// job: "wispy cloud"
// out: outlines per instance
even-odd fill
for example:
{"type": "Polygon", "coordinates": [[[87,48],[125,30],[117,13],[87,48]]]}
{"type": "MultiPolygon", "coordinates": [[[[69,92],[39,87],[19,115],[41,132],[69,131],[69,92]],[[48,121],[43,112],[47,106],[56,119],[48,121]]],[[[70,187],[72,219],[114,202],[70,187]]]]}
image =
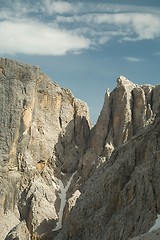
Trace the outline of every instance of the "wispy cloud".
{"type": "Polygon", "coordinates": [[[55,1],[49,0],[45,0],[43,1],[44,7],[45,7],[47,11],[50,15],[56,13],[61,14],[74,12],[74,8],[75,9],[73,5],[71,3],[63,1],[55,1]]]}
{"type": "Polygon", "coordinates": [[[21,53],[27,54],[48,55],[63,55],[69,52],[77,53],[77,52],[84,48],[89,48],[90,44],[90,40],[80,36],[75,35],[71,32],[50,27],[38,22],[11,22],[4,21],[0,23],[0,54],[6,53],[10,54],[21,53]]]}
{"type": "MultiPolygon", "coordinates": [[[[146,39],[160,39],[160,11],[154,8],[100,3],[91,4],[88,0],[86,3],[82,2],[76,2],[48,0],[40,0],[34,1],[28,0],[26,4],[21,0],[15,0],[14,2],[10,0],[6,0],[2,5],[0,11],[0,53],[13,53],[62,55],[68,52],[79,53],[83,49],[94,48],[107,43],[115,37],[119,42],[126,41],[138,41],[146,39]]],[[[130,61],[135,62],[134,58],[130,58],[130,61]]]]}
{"type": "Polygon", "coordinates": [[[108,33],[112,28],[112,31],[119,32],[123,32],[122,36],[122,40],[134,40],[153,39],[159,37],[160,39],[160,16],[158,15],[153,15],[150,13],[117,13],[113,14],[105,13],[102,14],[96,13],[92,14],[87,14],[79,16],[72,16],[68,17],[60,16],[57,17],[57,22],[62,23],[66,23],[70,24],[72,23],[83,24],[88,25],[88,27],[92,26],[98,29],[102,29],[103,33],[103,29],[108,30],[108,33]]]}
{"type": "Polygon", "coordinates": [[[154,52],[153,55],[158,56],[160,56],[160,51],[156,51],[158,52],[154,52]]]}
{"type": "Polygon", "coordinates": [[[0,53],[3,54],[7,53],[8,54],[24,53],[25,54],[48,55],[64,55],[69,52],[76,54],[81,52],[81,50],[89,48],[91,43],[90,39],[81,35],[76,34],[72,29],[66,29],[57,25],[56,21],[52,20],[52,15],[49,21],[45,18],[48,14],[51,15],[54,13],[60,14],[72,11],[72,5],[68,3],[61,1],[52,1],[48,0],[32,3],[28,1],[26,5],[21,0],[17,0],[13,3],[11,0],[6,0],[7,4],[3,6],[0,10],[0,53]]]}
{"type": "Polygon", "coordinates": [[[141,58],[129,57],[125,57],[125,60],[129,62],[134,63],[145,61],[145,59],[141,58]]]}

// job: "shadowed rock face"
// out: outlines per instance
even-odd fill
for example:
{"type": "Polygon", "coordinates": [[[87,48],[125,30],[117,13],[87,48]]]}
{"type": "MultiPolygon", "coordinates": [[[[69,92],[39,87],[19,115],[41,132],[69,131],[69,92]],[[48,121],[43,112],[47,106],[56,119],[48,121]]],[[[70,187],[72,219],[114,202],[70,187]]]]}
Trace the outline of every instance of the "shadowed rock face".
{"type": "Polygon", "coordinates": [[[146,233],[131,239],[132,240],[159,240],[160,238],[160,229],[158,229],[151,232],[148,232],[146,233]]]}
{"type": "Polygon", "coordinates": [[[107,90],[103,107],[99,118],[96,125],[91,131],[90,145],[85,155],[81,158],[78,169],[81,175],[80,182],[82,191],[81,195],[71,213],[65,221],[61,232],[55,240],[66,239],[98,239],[111,240],[127,239],[148,231],[153,224],[159,211],[159,197],[160,193],[159,186],[159,128],[159,121],[157,115],[159,111],[160,99],[160,86],[143,85],[143,86],[136,85],[121,75],[117,80],[117,86],[110,94],[107,90]]]}
{"type": "Polygon", "coordinates": [[[122,240],[129,239],[140,234],[148,231],[154,224],[156,217],[160,212],[160,187],[159,183],[160,179],[160,118],[157,118],[154,124],[145,129],[130,140],[113,151],[112,155],[109,161],[101,165],[88,180],[83,190],[83,191],[71,213],[63,225],[62,231],[56,239],[57,240],[63,239],[80,240],[86,239],[103,240],[108,240],[112,239],[117,240],[121,239],[122,240]]]}
{"type": "Polygon", "coordinates": [[[36,67],[1,58],[0,63],[0,166],[0,238],[9,240],[18,239],[38,240],[42,239],[71,240],[123,240],[130,239],[148,231],[153,225],[157,216],[160,212],[160,189],[159,185],[160,153],[160,118],[159,114],[160,96],[160,85],[156,86],[146,85],[138,86],[121,75],[117,80],[117,86],[110,94],[107,90],[101,113],[95,126],[90,131],[90,123],[87,105],[73,96],[70,90],[61,88],[44,74],[36,67]]]}
{"type": "Polygon", "coordinates": [[[20,63],[12,60],[0,58],[0,65],[0,129],[0,188],[1,192],[0,199],[0,226],[4,226],[1,232],[1,239],[4,239],[6,234],[21,221],[24,220],[31,235],[43,235],[47,232],[52,231],[58,220],[58,213],[60,205],[60,201],[58,191],[58,181],[53,184],[53,175],[60,179],[63,177],[64,184],[72,173],[76,171],[79,160],[84,154],[86,150],[90,127],[88,108],[85,103],[75,98],[69,90],[60,88],[57,84],[52,82],[45,74],[41,73],[40,68],[20,63]],[[6,229],[3,219],[6,219],[6,229]]]}
{"type": "Polygon", "coordinates": [[[142,130],[146,126],[152,123],[154,119],[160,105],[160,85],[155,86],[149,85],[138,85],[133,83],[121,75],[117,80],[117,86],[110,94],[107,90],[106,94],[103,107],[97,122],[93,129],[91,131],[91,139],[90,146],[84,157],[80,161],[79,167],[81,171],[81,174],[85,181],[93,172],[95,168],[99,163],[100,157],[104,157],[107,159],[109,159],[113,150],[121,145],[127,141],[142,130]]]}

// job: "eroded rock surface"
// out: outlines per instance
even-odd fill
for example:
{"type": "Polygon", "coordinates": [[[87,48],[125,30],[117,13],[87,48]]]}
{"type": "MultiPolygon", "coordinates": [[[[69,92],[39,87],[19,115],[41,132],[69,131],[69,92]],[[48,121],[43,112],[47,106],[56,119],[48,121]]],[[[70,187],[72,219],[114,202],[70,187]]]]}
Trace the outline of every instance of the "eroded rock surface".
{"type": "Polygon", "coordinates": [[[154,230],[153,232],[146,233],[131,239],[132,240],[160,240],[160,229],[156,229],[158,230],[154,230]]]}
{"type": "Polygon", "coordinates": [[[159,189],[157,175],[159,175],[158,159],[159,153],[159,133],[158,120],[155,120],[159,111],[160,101],[160,85],[157,86],[145,85],[140,86],[133,83],[121,75],[117,80],[117,86],[110,94],[107,90],[103,107],[99,118],[96,125],[91,131],[90,145],[85,154],[80,161],[78,170],[81,177],[78,181],[81,187],[82,193],[71,213],[65,222],[62,232],[57,239],[83,239],[100,239],[111,240],[128,239],[132,237],[148,231],[155,220],[157,212],[159,212],[159,196],[160,192],[156,193],[159,189]]]}
{"type": "Polygon", "coordinates": [[[0,228],[3,226],[3,240],[8,232],[21,221],[25,221],[30,234],[37,237],[52,231],[56,225],[58,218],[58,214],[61,202],[58,192],[59,182],[53,183],[53,175],[58,179],[63,179],[64,183],[76,171],[79,160],[84,154],[86,150],[90,127],[88,108],[85,103],[75,98],[69,90],[61,88],[55,83],[50,80],[45,74],[41,73],[40,68],[20,63],[12,60],[0,58],[0,121],[1,126],[0,131],[0,189],[1,193],[0,198],[0,203],[1,209],[0,219],[8,219],[7,216],[10,216],[10,223],[4,225],[2,221],[0,228]]]}
{"type": "Polygon", "coordinates": [[[156,217],[160,212],[160,184],[159,186],[160,177],[160,117],[155,120],[154,124],[147,127],[140,133],[136,135],[128,141],[113,151],[112,155],[109,161],[102,164],[93,174],[88,180],[75,206],[72,210],[69,216],[64,223],[62,231],[56,239],[57,240],[63,239],[78,240],[92,239],[93,240],[120,240],[118,239],[125,240],[146,232],[154,225],[156,217]]]}
{"type": "Polygon", "coordinates": [[[144,233],[148,235],[142,235],[142,239],[159,234],[159,229],[151,233],[147,233],[154,224],[157,216],[160,212],[160,129],[159,125],[160,121],[159,111],[160,101],[160,86],[144,85],[136,85],[121,75],[117,80],[117,87],[110,93],[106,92],[104,104],[96,125],[90,130],[90,122],[87,104],[73,97],[70,90],[61,88],[44,74],[36,67],[20,63],[16,61],[0,58],[0,65],[0,168],[0,238],[8,240],[16,239],[37,240],[53,239],[60,240],[128,240],[144,233]]]}
{"type": "Polygon", "coordinates": [[[15,228],[14,228],[10,231],[8,235],[5,239],[8,240],[25,240],[23,239],[27,240],[31,240],[31,236],[26,225],[25,221],[20,222],[15,228]]]}
{"type": "Polygon", "coordinates": [[[80,171],[84,181],[91,175],[95,168],[99,164],[99,160],[104,157],[108,160],[111,155],[113,150],[121,145],[127,141],[142,130],[146,126],[152,123],[159,108],[160,104],[160,85],[155,86],[149,85],[138,85],[133,83],[127,79],[123,76],[120,76],[117,80],[117,86],[110,94],[107,90],[106,94],[103,107],[97,122],[93,129],[91,131],[91,139],[90,146],[86,153],[81,160],[79,166],[80,171]]]}

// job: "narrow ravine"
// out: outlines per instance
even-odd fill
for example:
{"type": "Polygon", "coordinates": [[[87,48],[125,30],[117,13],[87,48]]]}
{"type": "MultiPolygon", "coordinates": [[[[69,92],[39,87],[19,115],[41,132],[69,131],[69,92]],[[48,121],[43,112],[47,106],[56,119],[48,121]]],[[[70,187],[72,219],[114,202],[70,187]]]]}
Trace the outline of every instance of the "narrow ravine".
{"type": "Polygon", "coordinates": [[[59,219],[56,226],[53,230],[54,231],[56,231],[62,228],[62,225],[63,213],[66,202],[66,194],[70,186],[72,180],[76,172],[74,173],[73,173],[68,181],[66,187],[65,185],[65,188],[63,183],[60,179],[56,179],[58,180],[59,188],[58,187],[59,191],[59,196],[61,201],[60,208],[58,214],[58,219],[59,219]]]}

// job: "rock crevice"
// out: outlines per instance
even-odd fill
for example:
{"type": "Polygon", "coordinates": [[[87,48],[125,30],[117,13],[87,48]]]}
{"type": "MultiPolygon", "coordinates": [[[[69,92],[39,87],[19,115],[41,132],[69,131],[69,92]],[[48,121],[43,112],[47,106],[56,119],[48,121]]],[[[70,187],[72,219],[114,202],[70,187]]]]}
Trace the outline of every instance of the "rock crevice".
{"type": "MultiPolygon", "coordinates": [[[[159,126],[160,120],[160,85],[155,86],[149,85],[138,85],[133,83],[124,76],[120,76],[117,80],[117,87],[110,93],[106,92],[102,110],[96,124],[92,129],[89,117],[89,111],[86,103],[74,97],[70,90],[61,88],[40,71],[39,67],[23,64],[13,60],[0,58],[0,65],[0,168],[0,226],[2,230],[0,234],[1,239],[11,240],[15,239],[38,240],[49,239],[62,240],[91,240],[121,240],[130,239],[146,232],[152,227],[160,211],[160,171],[160,140],[160,130],[159,126]]],[[[141,235],[144,240],[145,235],[141,235]]]]}
{"type": "MultiPolygon", "coordinates": [[[[2,219],[11,211],[11,220],[12,224],[6,225],[9,227],[4,228],[1,236],[2,240],[12,228],[22,220],[25,224],[32,238],[45,238],[45,236],[51,234],[58,220],[57,212],[60,206],[60,199],[56,187],[52,183],[52,176],[56,176],[60,181],[62,177],[61,171],[67,173],[71,173],[76,170],[79,160],[86,150],[90,129],[89,113],[87,105],[83,102],[74,98],[70,90],[60,88],[57,84],[51,81],[45,74],[41,73],[39,68],[12,60],[0,58],[0,87],[0,121],[1,125],[0,132],[0,172],[2,180],[0,187],[0,191],[4,193],[0,196],[1,212],[0,219],[2,219]],[[15,215],[15,209],[18,209],[19,216],[15,215]]],[[[10,232],[10,236],[15,235],[14,231],[18,231],[25,230],[24,224],[10,232]]],[[[28,236],[26,231],[26,240],[28,236]]]]}

